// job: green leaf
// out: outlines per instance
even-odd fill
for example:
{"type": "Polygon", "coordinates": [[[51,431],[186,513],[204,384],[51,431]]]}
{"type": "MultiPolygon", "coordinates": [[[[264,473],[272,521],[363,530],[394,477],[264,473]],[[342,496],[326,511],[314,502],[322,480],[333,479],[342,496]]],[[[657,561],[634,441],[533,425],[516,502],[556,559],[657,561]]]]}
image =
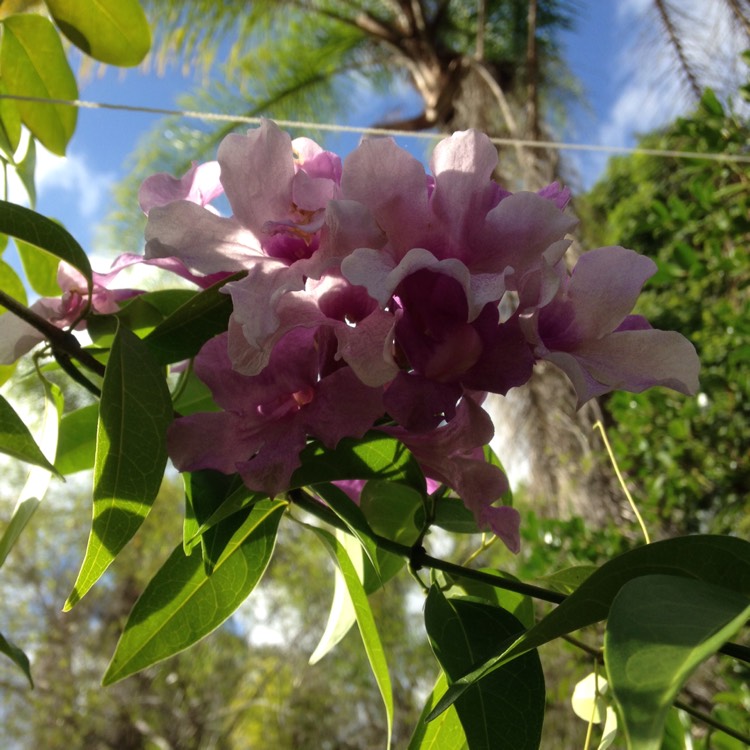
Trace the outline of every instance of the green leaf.
{"type": "MultiPolygon", "coordinates": [[[[0,289],[14,299],[26,305],[27,303],[27,297],[24,284],[16,272],[9,264],[0,259],[0,289]]],[[[0,308],[0,315],[5,314],[10,314],[1,305],[0,308]]]]}
{"type": "Polygon", "coordinates": [[[17,176],[22,184],[28,195],[30,204],[32,208],[35,206],[37,196],[36,193],[35,176],[36,172],[36,141],[30,137],[24,156],[21,160],[16,162],[15,168],[17,176]]]}
{"type": "Polygon", "coordinates": [[[37,444],[23,421],[4,397],[0,394],[0,451],[22,461],[43,467],[49,471],[57,473],[55,467],[51,464],[37,444]]]}
{"type": "Polygon", "coordinates": [[[562,569],[539,579],[554,590],[566,594],[571,594],[593,573],[599,569],[594,565],[583,564],[562,569]]]}
{"type": "MultiPolygon", "coordinates": [[[[50,99],[73,100],[78,99],[78,89],[57,31],[47,18],[36,14],[18,14],[5,18],[2,22],[3,28],[2,45],[0,49],[0,69],[5,86],[10,94],[50,99]]],[[[63,155],[76,126],[77,108],[70,106],[18,100],[17,105],[23,122],[31,132],[47,149],[56,154],[63,155]]]]}
{"type": "Polygon", "coordinates": [[[428,722],[427,718],[436,703],[446,691],[448,685],[445,675],[442,671],[433,689],[428,697],[408,746],[407,750],[468,750],[465,734],[454,705],[432,721],[428,722]]]}
{"type": "Polygon", "coordinates": [[[166,430],[172,418],[171,400],[162,369],[154,362],[149,349],[131,332],[122,326],[115,338],[103,381],[99,415],[94,473],[94,493],[93,521],[85,557],[77,581],[64,609],[68,610],[87,592],[139,528],[148,513],[160,487],[167,459],[166,444],[166,430]]]}
{"type": "Polygon", "coordinates": [[[348,438],[342,439],[334,450],[329,450],[316,443],[307,446],[300,455],[301,467],[294,472],[292,479],[292,487],[314,486],[318,484],[347,479],[368,479],[388,480],[409,486],[421,492],[426,492],[425,479],[417,462],[405,446],[394,438],[372,431],[359,440],[348,438]]]}
{"type": "Polygon", "coordinates": [[[433,525],[437,526],[452,533],[471,534],[479,534],[479,529],[475,518],[473,514],[460,499],[449,496],[436,498],[433,525]]]}
{"type": "MultiPolygon", "coordinates": [[[[10,520],[0,540],[0,567],[8,555],[47,492],[53,471],[43,465],[33,465],[29,471],[10,520]]],[[[57,446],[60,418],[63,408],[63,396],[59,387],[40,377],[43,393],[41,408],[41,419],[37,435],[39,442],[39,449],[43,456],[54,456],[57,446]]]]}
{"type": "Polygon", "coordinates": [[[436,708],[436,712],[444,710],[466,689],[509,661],[532,649],[576,630],[606,619],[611,603],[621,588],[629,581],[640,576],[660,573],[682,576],[720,585],[745,595],[750,594],[750,543],[735,537],[707,535],[695,535],[660,541],[630,551],[616,557],[603,565],[591,575],[562,603],[517,640],[501,645],[486,662],[454,683],[436,708]]]}
{"type": "Polygon", "coordinates": [[[255,505],[242,525],[234,534],[218,560],[211,575],[206,574],[201,558],[196,555],[186,556],[180,544],[148,585],[132,610],[103,680],[103,685],[109,685],[187,648],[214,630],[226,620],[247,597],[261,579],[272,556],[280,519],[286,506],[285,502],[265,500],[255,505]]]}
{"type": "Polygon", "coordinates": [[[55,464],[62,475],[68,475],[93,468],[95,460],[97,421],[98,423],[98,404],[92,404],[64,415],[60,423],[60,429],[55,464]]]}
{"type": "Polygon", "coordinates": [[[0,636],[0,652],[6,655],[21,669],[28,679],[30,687],[33,688],[34,686],[28,658],[22,650],[14,644],[6,639],[1,633],[0,636]]]}
{"type": "Polygon", "coordinates": [[[323,529],[310,526],[309,528],[319,537],[341,571],[356,613],[357,623],[367,656],[383,700],[386,711],[388,738],[387,747],[390,748],[393,722],[393,701],[392,688],[386,660],[368,599],[356,570],[344,547],[334,535],[323,529]]]}
{"type": "MultiPolygon", "coordinates": [[[[477,580],[458,576],[446,576],[446,579],[451,580],[458,589],[471,597],[475,597],[502,608],[514,616],[526,630],[534,626],[535,620],[534,605],[530,596],[499,588],[477,580]]],[[[497,575],[510,580],[519,582],[518,578],[504,571],[491,568],[480,568],[479,571],[497,575]]],[[[448,593],[449,596],[454,596],[452,588],[448,593]]]]}
{"type": "MultiPolygon", "coordinates": [[[[347,584],[339,566],[334,567],[334,589],[332,603],[327,623],[323,635],[309,659],[309,664],[313,665],[319,661],[339,643],[356,622],[356,611],[351,597],[348,592],[347,584]]],[[[345,549],[360,580],[364,581],[364,561],[363,548],[357,540],[346,532],[336,529],[334,533],[337,539],[345,549]]]]}
{"type": "Polygon", "coordinates": [[[154,328],[144,340],[152,349],[159,364],[169,364],[194,357],[206,341],[225,331],[233,308],[231,297],[219,291],[228,282],[243,277],[244,271],[233,275],[196,294],[154,328]]]}
{"type": "MultiPolygon", "coordinates": [[[[15,152],[19,146],[21,134],[21,120],[17,105],[15,101],[8,99],[0,99],[0,148],[3,152],[7,161],[12,162],[15,152]]],[[[0,78],[0,94],[7,94],[8,90],[0,78]]]]}
{"type": "Polygon", "coordinates": [[[47,297],[56,297],[63,293],[57,281],[57,274],[60,261],[58,257],[20,240],[16,240],[15,242],[28,283],[37,294],[47,297]]]}
{"type": "MultiPolygon", "coordinates": [[[[502,746],[519,750],[535,750],[539,747],[544,716],[545,698],[544,678],[538,654],[531,650],[517,661],[506,664],[485,680],[475,684],[455,701],[455,706],[471,750],[493,750],[502,746]]],[[[486,659],[496,648],[498,642],[523,630],[521,623],[504,609],[470,599],[446,598],[434,584],[428,595],[425,607],[425,624],[432,648],[449,681],[455,680],[486,659]]]]}
{"type": "Polygon", "coordinates": [[[151,35],[147,19],[138,0],[44,0],[58,27],[71,42],[88,55],[101,62],[119,66],[136,66],[143,60],[151,45],[151,35]]]}
{"type": "Polygon", "coordinates": [[[33,245],[71,264],[82,273],[90,284],[92,283],[92,270],[86,253],[72,236],[59,224],[44,216],[24,207],[0,200],[0,232],[33,245]]]}
{"type": "Polygon", "coordinates": [[[710,583],[672,575],[646,575],[630,581],[624,585],[612,603],[605,634],[604,649],[609,685],[618,706],[629,750],[660,750],[667,712],[689,675],[742,627],[750,616],[750,597],[735,592],[710,583]]]}

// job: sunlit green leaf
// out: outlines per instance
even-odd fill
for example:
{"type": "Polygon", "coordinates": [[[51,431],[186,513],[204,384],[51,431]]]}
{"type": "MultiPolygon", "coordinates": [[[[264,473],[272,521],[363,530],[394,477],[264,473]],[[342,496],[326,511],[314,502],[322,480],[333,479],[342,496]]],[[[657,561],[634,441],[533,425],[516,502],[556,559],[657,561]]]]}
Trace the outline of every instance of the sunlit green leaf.
{"type": "Polygon", "coordinates": [[[48,460],[33,438],[28,428],[5,398],[0,394],[0,452],[10,455],[17,459],[43,467],[49,471],[56,472],[55,468],[48,460]]]}
{"type": "MultiPolygon", "coordinates": [[[[338,644],[356,622],[356,611],[344,577],[339,566],[334,568],[334,589],[332,603],[325,630],[318,644],[309,659],[311,665],[318,662],[338,644]]],[[[364,581],[364,566],[365,562],[362,546],[354,537],[347,533],[336,529],[334,533],[337,539],[346,551],[360,580],[364,581]]]]}
{"type": "Polygon", "coordinates": [[[621,724],[626,734],[629,750],[659,750],[667,713],[674,699],[691,673],[744,625],[750,616],[750,597],[703,581],[677,576],[659,574],[642,576],[626,583],[615,597],[610,610],[604,641],[605,659],[610,687],[620,710],[621,724]]]}
{"type": "Polygon", "coordinates": [[[9,657],[23,672],[29,681],[30,687],[34,687],[28,658],[22,650],[14,644],[6,639],[1,633],[0,635],[0,652],[9,657]]]}
{"type": "Polygon", "coordinates": [[[60,423],[60,431],[55,464],[64,476],[93,468],[95,459],[97,422],[98,422],[98,404],[91,404],[64,415],[60,423]]]}
{"type": "MultiPolygon", "coordinates": [[[[545,699],[544,677],[538,655],[535,651],[529,651],[518,660],[506,664],[483,681],[475,684],[455,701],[455,706],[471,750],[492,750],[503,747],[519,750],[536,750],[539,746],[544,715],[545,699]]],[[[425,624],[432,648],[450,683],[484,661],[497,648],[497,643],[522,631],[523,627],[519,621],[504,609],[470,599],[446,598],[437,586],[432,586],[425,607],[425,624]]]]}
{"type": "Polygon", "coordinates": [[[388,738],[387,747],[390,748],[393,722],[393,693],[387,663],[375,622],[368,599],[355,569],[344,547],[335,536],[323,529],[313,527],[309,527],[322,541],[341,571],[356,613],[357,623],[369,662],[379,688],[386,710],[388,738]]]}
{"type": "Polygon", "coordinates": [[[139,64],[150,49],[151,37],[148,22],[138,0],[44,0],[58,27],[71,42],[88,55],[102,62],[119,66],[133,66],[139,64]]]}
{"type": "MultiPolygon", "coordinates": [[[[18,497],[12,516],[0,540],[0,567],[3,564],[8,554],[15,544],[45,495],[50,483],[52,471],[44,465],[34,465],[30,468],[25,482],[18,497]]],[[[41,416],[37,432],[38,447],[43,456],[51,458],[55,455],[57,445],[60,419],[64,405],[62,393],[59,387],[40,377],[43,393],[41,404],[37,404],[41,416]]]]}
{"type": "Polygon", "coordinates": [[[518,639],[501,644],[487,661],[454,683],[436,708],[436,715],[448,706],[469,687],[509,661],[532,649],[568,633],[606,619],[613,599],[627,582],[640,576],[660,573],[691,578],[725,587],[746,596],[750,594],[750,542],[734,537],[711,535],[696,535],[665,540],[634,549],[607,562],[585,580],[567,599],[518,639]]]}
{"type": "MultiPolygon", "coordinates": [[[[20,142],[21,130],[21,120],[16,101],[8,99],[0,99],[0,149],[8,161],[12,161],[20,142]]],[[[7,94],[7,89],[0,78],[0,94],[7,94]]]]}
{"type": "Polygon", "coordinates": [[[93,521],[84,561],[73,591],[64,607],[69,610],[91,587],[139,528],[148,513],[160,487],[167,458],[166,445],[166,430],[172,418],[171,400],[162,369],[154,362],[149,350],[133,333],[123,327],[118,331],[108,362],[102,387],[99,415],[94,475],[94,498],[93,521]]]}
{"type": "Polygon", "coordinates": [[[37,200],[35,179],[36,173],[36,142],[32,137],[29,141],[23,158],[16,162],[15,169],[18,178],[22,184],[28,195],[30,206],[34,207],[37,200]]]}
{"type": "Polygon", "coordinates": [[[53,255],[21,240],[16,240],[15,244],[22,262],[26,278],[30,286],[37,294],[47,297],[56,297],[63,294],[57,281],[57,275],[60,259],[53,255]]]}
{"type": "Polygon", "coordinates": [[[427,722],[427,717],[431,712],[437,701],[447,689],[447,683],[445,675],[442,671],[435,685],[428,697],[409,743],[407,750],[468,750],[466,737],[454,705],[431,722],[427,722]]]}
{"type": "MultiPolygon", "coordinates": [[[[11,94],[49,99],[74,100],[78,98],[78,89],[57,31],[48,19],[38,14],[18,14],[2,19],[3,35],[0,50],[0,69],[7,91],[11,94]]],[[[58,104],[47,104],[29,101],[18,101],[17,105],[23,122],[37,139],[50,151],[64,156],[66,147],[75,129],[77,114],[75,107],[58,104]]]]}
{"type": "Polygon", "coordinates": [[[577,565],[562,569],[539,579],[553,589],[562,593],[569,594],[576,590],[588,577],[598,569],[595,565],[577,565]]]}
{"type": "Polygon", "coordinates": [[[60,225],[44,216],[24,207],[0,200],[0,232],[40,248],[69,263],[79,270],[91,282],[92,272],[88,257],[76,240],[60,225]]]}
{"type": "Polygon", "coordinates": [[[227,619],[247,597],[261,579],[272,556],[280,518],[286,506],[285,502],[264,500],[254,506],[241,527],[237,530],[217,561],[212,574],[208,576],[199,555],[186,556],[180,544],[148,585],[134,606],[103,680],[104,685],[111,684],[185,649],[211,632],[227,619]]]}

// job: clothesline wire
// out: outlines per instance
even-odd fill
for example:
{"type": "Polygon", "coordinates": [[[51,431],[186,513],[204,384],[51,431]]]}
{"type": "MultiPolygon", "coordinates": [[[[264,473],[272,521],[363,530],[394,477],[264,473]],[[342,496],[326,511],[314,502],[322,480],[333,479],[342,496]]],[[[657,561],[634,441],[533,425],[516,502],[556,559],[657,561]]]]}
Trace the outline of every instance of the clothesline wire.
{"type": "MultiPolygon", "coordinates": [[[[651,156],[744,163],[750,163],[750,154],[728,154],[716,152],[697,152],[676,150],[618,146],[498,137],[492,137],[491,141],[497,145],[508,145],[550,149],[561,151],[580,151],[619,154],[637,154],[651,156]]],[[[258,125],[264,118],[257,116],[246,116],[229,114],[112,103],[27,96],[3,93],[0,97],[0,101],[5,99],[43,104],[69,106],[81,109],[97,109],[173,116],[210,121],[244,123],[258,125]]],[[[418,132],[395,129],[278,119],[272,118],[281,127],[341,133],[403,137],[422,139],[437,139],[443,135],[429,132],[418,132]]]]}

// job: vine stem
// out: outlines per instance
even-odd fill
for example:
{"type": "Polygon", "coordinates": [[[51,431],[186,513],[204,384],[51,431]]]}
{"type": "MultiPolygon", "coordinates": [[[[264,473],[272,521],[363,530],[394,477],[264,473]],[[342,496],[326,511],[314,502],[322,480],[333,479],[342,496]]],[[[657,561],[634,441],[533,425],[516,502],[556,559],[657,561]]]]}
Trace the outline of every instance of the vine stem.
{"type": "Polygon", "coordinates": [[[75,380],[99,396],[99,389],[74,368],[70,360],[75,359],[92,372],[101,377],[104,377],[105,366],[83,348],[78,340],[69,330],[61,329],[6,293],[0,290],[0,305],[40,332],[50,345],[53,354],[62,368],[75,380]]]}
{"type": "MultiPolygon", "coordinates": [[[[369,533],[370,537],[380,548],[405,558],[412,569],[416,571],[423,567],[439,570],[454,576],[475,580],[501,589],[510,591],[555,604],[560,604],[568,598],[565,594],[482,571],[469,568],[429,555],[421,544],[410,547],[373,533],[369,533]]],[[[289,491],[288,496],[294,504],[332,526],[351,534],[349,527],[331,510],[300,489],[289,491]]],[[[750,648],[728,641],[717,650],[721,653],[750,664],[750,648]]]]}

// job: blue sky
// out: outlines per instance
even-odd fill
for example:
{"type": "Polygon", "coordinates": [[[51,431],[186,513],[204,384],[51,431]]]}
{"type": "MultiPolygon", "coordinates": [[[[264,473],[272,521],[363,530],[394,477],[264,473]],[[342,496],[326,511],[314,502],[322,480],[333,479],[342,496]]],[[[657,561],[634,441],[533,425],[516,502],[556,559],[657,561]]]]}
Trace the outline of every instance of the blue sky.
{"type": "MultiPolygon", "coordinates": [[[[563,137],[570,141],[616,146],[633,145],[635,135],[667,122],[688,105],[676,92],[664,88],[664,66],[657,64],[645,68],[639,65],[638,45],[648,41],[648,24],[643,22],[643,12],[649,0],[580,0],[580,12],[576,29],[564,37],[568,61],[573,74],[581,81],[588,106],[575,108],[570,115],[570,132],[563,137]]],[[[38,210],[62,221],[87,250],[93,250],[95,225],[107,214],[110,189],[124,174],[126,160],[140,136],[160,121],[157,115],[84,109],[79,112],[78,126],[65,160],[40,153],[37,174],[38,210]]],[[[174,70],[161,78],[154,72],[107,70],[104,75],[82,83],[80,97],[87,100],[177,109],[177,98],[191,88],[192,81],[174,70]]],[[[565,157],[574,159],[582,182],[573,189],[589,187],[604,168],[606,156],[567,153],[565,157]]],[[[369,98],[353,108],[349,123],[369,124],[394,105],[392,101],[371,102],[369,98]]],[[[357,138],[326,141],[325,145],[339,150],[355,146],[357,138]]],[[[122,251],[138,252],[141,248],[96,248],[110,256],[122,251]]],[[[686,4],[705,5],[706,0],[685,0],[686,4]]],[[[413,150],[424,146],[402,142],[413,150]]]]}

